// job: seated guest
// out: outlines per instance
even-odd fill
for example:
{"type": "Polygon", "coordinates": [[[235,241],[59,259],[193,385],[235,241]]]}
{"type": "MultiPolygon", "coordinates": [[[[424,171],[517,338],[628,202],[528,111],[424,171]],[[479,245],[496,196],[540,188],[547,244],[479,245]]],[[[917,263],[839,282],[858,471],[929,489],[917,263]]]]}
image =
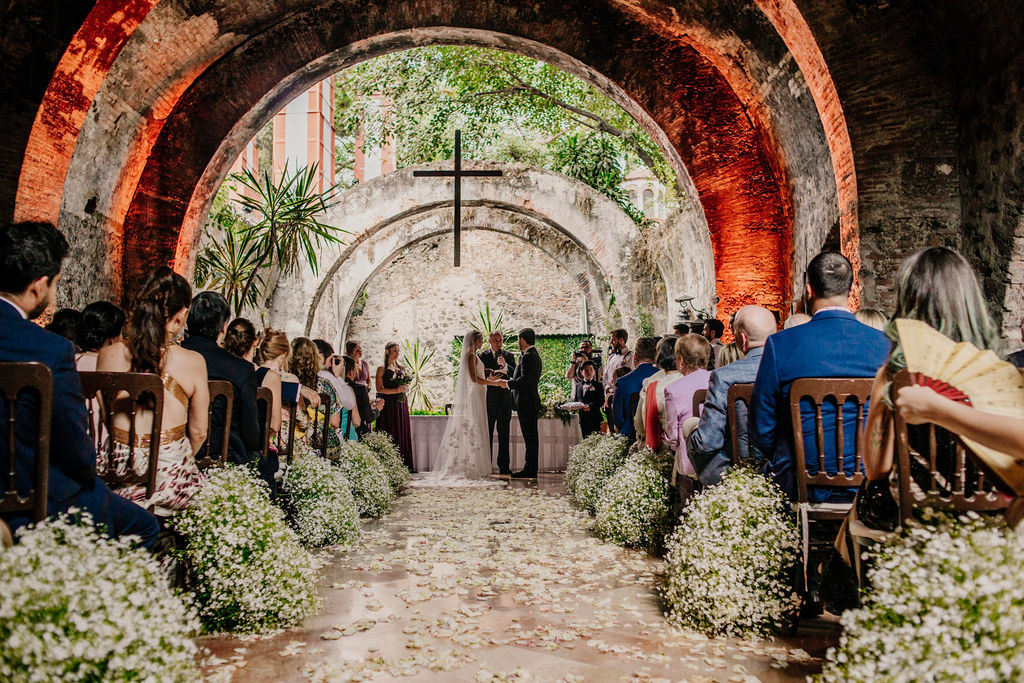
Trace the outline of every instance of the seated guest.
{"type": "Polygon", "coordinates": [[[656,363],[658,371],[646,379],[642,385],[637,412],[634,416],[634,425],[637,441],[643,441],[651,449],[656,450],[660,447],[663,436],[667,429],[665,406],[665,389],[673,382],[681,377],[676,367],[675,344],[679,338],[675,335],[668,335],[659,341],[656,352],[656,363]]]}
{"type": "Polygon", "coordinates": [[[711,373],[706,369],[713,352],[711,345],[703,335],[692,334],[679,339],[675,346],[676,364],[680,377],[666,389],[665,399],[667,428],[663,438],[675,452],[674,475],[692,476],[695,472],[687,456],[686,437],[693,429],[697,420],[693,413],[693,398],[698,390],[707,390],[711,373]]]}
{"type": "Polygon", "coordinates": [[[582,380],[580,393],[581,401],[585,405],[580,412],[580,425],[583,438],[600,431],[603,420],[601,410],[605,402],[605,396],[603,384],[597,378],[597,370],[595,364],[591,361],[585,361],[582,366],[582,380]]]}
{"type": "Polygon", "coordinates": [[[861,323],[883,332],[888,322],[885,315],[876,309],[866,308],[862,308],[854,313],[855,318],[861,323]]]}
{"type": "MultiPolygon", "coordinates": [[[[252,364],[230,353],[220,346],[225,334],[230,315],[230,307],[223,295],[209,290],[196,295],[189,310],[187,323],[188,337],[182,344],[183,348],[199,353],[205,360],[209,379],[230,381],[234,393],[229,435],[228,460],[233,463],[248,464],[260,459],[260,429],[256,400],[257,378],[252,364]]],[[[197,455],[203,458],[207,447],[217,454],[221,451],[225,409],[215,401],[208,442],[197,455]]],[[[273,488],[273,475],[267,463],[261,463],[261,476],[273,488]]]]}
{"type": "Polygon", "coordinates": [[[787,330],[804,324],[811,321],[812,317],[804,313],[794,313],[788,317],[784,325],[783,329],[787,330]]]}
{"type": "MultiPolygon", "coordinates": [[[[340,442],[341,436],[338,431],[343,427],[351,429],[351,436],[356,437],[353,424],[343,425],[342,420],[347,410],[343,408],[337,397],[332,381],[323,376],[323,371],[312,372],[313,368],[321,367],[318,346],[306,338],[300,337],[295,340],[292,347],[293,369],[305,386],[312,386],[320,393],[330,398],[329,413],[326,417],[315,416],[317,420],[327,419],[329,428],[322,431],[326,434],[328,458],[335,459],[339,457],[340,442]]],[[[320,435],[321,431],[310,425],[306,431],[316,439],[310,441],[310,445],[315,449],[321,449],[320,435]]]]}
{"type": "Polygon", "coordinates": [[[312,341],[305,337],[297,337],[292,342],[288,362],[288,369],[291,375],[295,376],[302,386],[302,390],[297,412],[298,430],[300,438],[309,429],[308,420],[308,408],[318,408],[321,402],[318,390],[318,376],[321,366],[317,348],[312,341]]]}
{"type": "Polygon", "coordinates": [[[332,400],[340,401],[341,406],[349,410],[356,410],[355,398],[354,394],[344,380],[344,364],[342,358],[334,353],[333,346],[321,338],[312,340],[317,349],[321,364],[319,376],[331,383],[334,389],[332,400]]]}
{"type": "MultiPolygon", "coordinates": [[[[255,361],[256,352],[261,340],[256,333],[254,325],[248,320],[243,318],[236,318],[229,323],[224,337],[223,348],[233,354],[251,363],[255,370],[258,387],[271,389],[272,397],[270,424],[270,438],[279,433],[281,426],[281,394],[282,378],[278,372],[255,361]]],[[[258,402],[258,412],[261,431],[266,422],[266,406],[258,402]]]]}
{"type": "MultiPolygon", "coordinates": [[[[114,487],[116,492],[132,501],[152,507],[157,516],[168,516],[184,508],[205,479],[196,465],[195,455],[207,439],[209,395],[205,362],[200,354],[181,348],[175,343],[184,328],[191,297],[191,288],[186,280],[165,265],[154,271],[139,293],[125,339],[103,348],[98,357],[97,370],[103,372],[155,373],[161,377],[164,387],[164,397],[160,434],[152,434],[153,412],[140,407],[135,415],[135,442],[130,444],[130,400],[114,400],[113,405],[113,449],[115,471],[125,473],[130,457],[136,474],[144,474],[148,468],[151,439],[159,439],[156,491],[147,501],[143,485],[129,485],[114,487]]],[[[102,471],[109,463],[101,454],[97,466],[102,471]]]]}
{"type": "Polygon", "coordinates": [[[80,350],[76,357],[76,366],[80,372],[95,371],[100,349],[120,341],[126,320],[125,312],[115,304],[105,301],[98,301],[90,304],[83,309],[77,332],[76,343],[80,350]]]}
{"type": "MultiPolygon", "coordinates": [[[[766,341],[776,330],[776,321],[771,311],[757,305],[749,305],[741,308],[736,315],[734,329],[739,348],[746,354],[739,360],[724,364],[727,347],[723,351],[723,365],[711,374],[708,392],[698,426],[686,440],[687,454],[700,481],[706,485],[713,485],[719,482],[726,469],[731,463],[732,447],[727,420],[727,395],[732,384],[751,383],[755,381],[766,341]]],[[[745,402],[737,402],[737,423],[740,459],[746,460],[749,454],[747,428],[747,407],[745,402]]]]}
{"type": "Polygon", "coordinates": [[[739,345],[735,342],[731,342],[725,345],[719,355],[717,368],[718,366],[719,368],[744,358],[744,354],[739,345]]]}
{"type": "Polygon", "coordinates": [[[349,356],[345,356],[346,382],[352,389],[356,397],[357,410],[359,419],[356,428],[356,433],[360,437],[371,432],[371,425],[377,419],[384,404],[383,398],[370,401],[368,385],[358,382],[359,370],[357,360],[349,356]]]}
{"type": "Polygon", "coordinates": [[[44,328],[48,331],[53,332],[75,343],[77,338],[77,330],[81,317],[81,313],[75,309],[67,308],[62,308],[55,312],[50,323],[44,328]]]}
{"type": "MultiPolygon", "coordinates": [[[[796,379],[808,377],[856,378],[873,377],[888,355],[889,345],[884,334],[858,322],[846,306],[853,279],[852,267],[846,257],[837,252],[825,251],[814,257],[807,268],[805,294],[814,313],[812,320],[800,326],[776,333],[768,338],[756,379],[750,409],[750,432],[754,447],[767,460],[767,472],[791,499],[797,495],[794,467],[793,434],[789,401],[790,386],[796,379]]],[[[826,470],[833,473],[840,471],[854,473],[856,410],[844,410],[844,453],[836,454],[835,405],[825,402],[821,409],[823,421],[826,470]]],[[[809,487],[808,494],[810,502],[847,502],[853,499],[854,491],[827,487],[809,487]]],[[[806,453],[817,453],[815,426],[812,409],[804,405],[803,436],[806,453]]],[[[809,458],[807,465],[809,473],[817,473],[816,461],[809,458]]]]}
{"type": "MultiPolygon", "coordinates": [[[[159,532],[159,524],[154,516],[139,506],[115,494],[95,476],[96,452],[87,430],[88,419],[85,401],[74,362],[74,348],[71,342],[30,322],[45,311],[52,301],[60,278],[60,268],[68,249],[67,241],[55,227],[47,223],[5,223],[0,228],[0,362],[37,362],[45,364],[52,372],[53,386],[47,500],[47,514],[53,516],[74,508],[90,513],[96,524],[112,537],[137,535],[144,547],[152,548],[159,532]]],[[[9,472],[11,456],[17,459],[16,489],[24,497],[33,487],[37,443],[38,401],[27,397],[17,402],[15,420],[16,455],[9,452],[6,440],[0,440],[0,471],[9,472]]],[[[30,521],[25,514],[8,514],[3,519],[14,531],[30,521]]],[[[0,423],[7,424],[6,402],[0,402],[0,423]]],[[[0,495],[6,493],[6,478],[0,478],[0,495]]]]}
{"type": "Polygon", "coordinates": [[[708,369],[713,369],[718,366],[719,360],[719,356],[724,346],[721,338],[724,333],[724,324],[718,319],[711,318],[704,321],[703,334],[711,344],[713,353],[712,359],[708,369]]]}
{"type": "Polygon", "coordinates": [[[634,354],[636,366],[633,370],[615,383],[615,393],[613,401],[613,413],[615,425],[619,433],[633,441],[635,437],[634,416],[634,408],[638,403],[644,380],[656,373],[658,369],[654,364],[657,340],[645,337],[638,340],[634,354]]]}
{"type": "Polygon", "coordinates": [[[688,322],[680,322],[673,325],[673,330],[674,334],[678,337],[686,336],[689,332],[690,327],[688,322]]]}
{"type": "MultiPolygon", "coordinates": [[[[282,383],[292,383],[300,385],[300,396],[308,404],[318,406],[320,401],[318,393],[313,389],[303,386],[297,376],[289,370],[291,345],[286,334],[282,331],[269,328],[263,333],[257,352],[256,357],[258,364],[280,374],[282,383]]],[[[282,412],[283,420],[286,411],[282,406],[282,412]]]]}
{"type": "Polygon", "coordinates": [[[368,387],[370,379],[370,371],[368,363],[363,358],[363,351],[359,342],[354,340],[348,340],[345,345],[347,356],[352,357],[356,364],[356,369],[355,382],[368,387]]]}
{"type": "Polygon", "coordinates": [[[618,433],[618,429],[614,421],[614,414],[613,410],[614,402],[614,390],[615,384],[618,380],[632,372],[632,368],[622,365],[616,369],[612,376],[612,390],[606,390],[604,410],[610,433],[618,433]]]}

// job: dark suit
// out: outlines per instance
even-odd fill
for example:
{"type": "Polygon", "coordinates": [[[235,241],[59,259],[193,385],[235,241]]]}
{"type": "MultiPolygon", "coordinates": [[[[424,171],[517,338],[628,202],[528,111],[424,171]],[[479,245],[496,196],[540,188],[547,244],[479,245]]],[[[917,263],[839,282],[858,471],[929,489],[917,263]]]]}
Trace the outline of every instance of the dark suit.
{"type": "Polygon", "coordinates": [[[356,432],[360,437],[371,432],[371,425],[377,418],[380,412],[373,408],[369,396],[368,386],[354,381],[346,380],[347,385],[352,389],[355,396],[357,409],[360,416],[361,422],[360,426],[356,428],[356,432]]]}
{"type": "Polygon", "coordinates": [[[582,436],[586,438],[592,434],[600,432],[600,428],[603,421],[601,410],[605,402],[605,393],[603,384],[600,380],[596,379],[591,381],[584,380],[580,385],[580,401],[586,404],[589,410],[579,412],[579,416],[582,436]]]}
{"type": "Polygon", "coordinates": [[[633,370],[616,381],[613,399],[613,421],[620,434],[627,437],[632,441],[635,437],[634,417],[631,403],[633,397],[638,397],[643,389],[643,381],[657,372],[658,368],[652,362],[642,362],[633,370]]]}
{"type": "MultiPolygon", "coordinates": [[[[510,423],[513,407],[513,396],[511,391],[500,387],[488,386],[486,393],[488,424],[489,444],[493,443],[494,432],[497,425],[499,447],[497,459],[497,464],[500,471],[504,473],[509,471],[510,463],[510,450],[509,446],[510,430],[510,423]]],[[[513,354],[505,350],[500,350],[496,355],[490,348],[480,353],[479,356],[486,370],[497,371],[500,367],[497,360],[499,355],[505,360],[507,377],[513,376],[516,369],[516,362],[513,354]]]]}
{"type": "MultiPolygon", "coordinates": [[[[190,336],[182,343],[182,347],[197,352],[205,359],[209,380],[225,380],[231,383],[234,393],[228,448],[228,460],[233,463],[248,464],[260,458],[260,426],[256,396],[258,385],[255,369],[251,363],[230,353],[217,345],[214,341],[199,336],[190,336]]],[[[209,427],[209,439],[196,456],[200,458],[204,457],[208,446],[217,454],[220,450],[226,409],[219,400],[215,405],[209,427]]],[[[261,476],[274,491],[273,472],[269,471],[269,463],[260,462],[261,476]]]]}
{"type": "MultiPolygon", "coordinates": [[[[0,362],[41,362],[51,369],[53,380],[53,397],[51,423],[47,513],[54,516],[73,506],[91,513],[96,524],[104,526],[108,534],[115,537],[131,534],[140,535],[144,546],[151,547],[160,530],[155,517],[144,509],[115,494],[95,475],[96,459],[95,447],[87,432],[88,417],[74,358],[74,348],[71,342],[22,318],[19,312],[5,301],[0,301],[0,362]]],[[[15,486],[24,496],[32,487],[32,478],[35,468],[36,426],[38,422],[38,399],[26,392],[18,402],[16,410],[17,474],[15,486]]],[[[0,466],[3,472],[8,472],[10,454],[5,440],[0,440],[0,466]]],[[[28,516],[6,517],[13,530],[29,522],[28,516]]],[[[6,406],[0,402],[0,423],[7,424],[6,406]]],[[[0,496],[6,491],[4,481],[0,479],[0,496]]]]}
{"type": "Polygon", "coordinates": [[[539,394],[539,382],[542,372],[542,361],[535,347],[529,347],[522,355],[520,362],[508,384],[513,393],[516,409],[525,446],[525,464],[523,472],[534,477],[538,471],[539,449],[539,439],[537,423],[543,407],[539,394]]]}

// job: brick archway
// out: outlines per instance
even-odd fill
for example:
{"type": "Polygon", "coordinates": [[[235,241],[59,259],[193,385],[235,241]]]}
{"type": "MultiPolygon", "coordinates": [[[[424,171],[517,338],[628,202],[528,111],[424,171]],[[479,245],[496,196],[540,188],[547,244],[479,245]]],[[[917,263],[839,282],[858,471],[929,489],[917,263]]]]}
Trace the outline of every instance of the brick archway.
{"type": "Polygon", "coordinates": [[[171,261],[184,270],[194,234],[217,184],[245,140],[277,108],[311,81],[343,65],[402,47],[433,43],[489,44],[540,57],[587,79],[614,97],[654,132],[700,201],[712,239],[721,311],[752,301],[785,310],[794,285],[792,272],[824,238],[833,223],[841,224],[845,249],[856,259],[855,189],[842,159],[853,160],[836,128],[845,129],[840,108],[829,105],[831,79],[793,2],[736,0],[711,7],[698,2],[638,5],[620,0],[566,3],[545,0],[520,9],[498,1],[431,3],[380,0],[358,4],[340,0],[305,3],[186,3],[175,0],[139,0],[131,4],[99,2],[80,28],[44,96],[22,168],[15,214],[20,218],[59,216],[61,226],[81,234],[81,262],[108,262],[107,272],[84,271],[76,277],[84,293],[95,280],[114,289],[156,264],[171,261]],[[57,121],[46,118],[55,104],[62,114],[57,121]]]}

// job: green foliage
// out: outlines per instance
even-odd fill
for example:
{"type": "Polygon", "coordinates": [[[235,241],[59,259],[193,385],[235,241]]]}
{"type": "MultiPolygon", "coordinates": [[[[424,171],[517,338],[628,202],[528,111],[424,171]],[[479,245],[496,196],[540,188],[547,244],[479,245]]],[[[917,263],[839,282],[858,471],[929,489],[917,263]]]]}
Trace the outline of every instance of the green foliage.
{"type": "Polygon", "coordinates": [[[479,330],[484,336],[485,340],[485,344],[490,335],[494,332],[500,332],[505,339],[516,334],[504,326],[504,311],[496,311],[493,315],[490,307],[489,302],[485,302],[484,306],[478,309],[476,315],[472,318],[470,323],[474,330],[479,330]]]}
{"type": "Polygon", "coordinates": [[[289,502],[290,520],[303,545],[313,548],[336,544],[345,546],[354,544],[360,536],[359,512],[348,482],[339,469],[332,466],[330,462],[312,453],[305,452],[296,456],[289,467],[283,483],[283,488],[289,502]]]}
{"type": "Polygon", "coordinates": [[[370,448],[363,443],[352,441],[344,441],[341,445],[336,463],[348,481],[354,498],[361,515],[371,517],[380,517],[389,512],[395,502],[396,492],[393,487],[386,467],[370,448]]]}
{"type": "Polygon", "coordinates": [[[648,311],[644,310],[638,310],[637,315],[637,331],[639,337],[656,337],[652,314],[648,311]]]}
{"type": "Polygon", "coordinates": [[[213,231],[212,243],[204,248],[197,257],[192,283],[198,288],[218,291],[226,297],[234,310],[239,311],[243,306],[241,295],[247,281],[254,273],[258,287],[251,287],[244,302],[244,306],[257,307],[259,290],[265,286],[263,278],[256,270],[259,246],[252,236],[243,220],[230,204],[221,201],[211,213],[207,225],[207,231],[213,231]]]}
{"type": "Polygon", "coordinates": [[[433,361],[434,349],[430,349],[417,338],[412,344],[407,340],[403,340],[402,345],[403,354],[402,361],[409,373],[411,380],[407,392],[407,400],[411,409],[424,409],[429,410],[433,408],[436,398],[426,386],[430,380],[442,378],[442,373],[438,365],[433,361]]]}
{"type": "Polygon", "coordinates": [[[620,545],[655,550],[661,547],[672,525],[671,488],[669,479],[671,475],[674,454],[667,447],[660,451],[640,450],[627,457],[625,462],[605,483],[599,495],[595,509],[595,531],[601,537],[620,545]]]}
{"type": "Polygon", "coordinates": [[[290,172],[286,165],[280,180],[275,183],[271,172],[264,172],[259,179],[249,169],[230,177],[254,193],[254,198],[242,193],[238,202],[259,219],[251,225],[245,225],[242,234],[253,243],[255,258],[253,270],[245,282],[240,299],[246,302],[259,269],[270,259],[285,274],[292,272],[300,260],[305,260],[315,275],[318,270],[318,250],[321,245],[340,241],[337,233],[347,233],[343,229],[320,222],[318,216],[327,210],[332,203],[337,185],[321,192],[316,190],[315,183],[317,165],[290,172]]]}

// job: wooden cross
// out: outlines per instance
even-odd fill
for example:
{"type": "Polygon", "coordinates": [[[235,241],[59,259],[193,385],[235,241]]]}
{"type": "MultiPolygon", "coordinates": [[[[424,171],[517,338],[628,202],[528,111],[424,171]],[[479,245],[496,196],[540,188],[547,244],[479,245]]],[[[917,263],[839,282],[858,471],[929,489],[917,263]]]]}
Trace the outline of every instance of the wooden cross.
{"type": "Polygon", "coordinates": [[[461,178],[466,177],[497,177],[503,175],[501,170],[463,170],[461,162],[461,130],[455,130],[454,171],[436,170],[418,170],[413,172],[413,177],[454,177],[454,266],[459,267],[461,260],[461,178]]]}

